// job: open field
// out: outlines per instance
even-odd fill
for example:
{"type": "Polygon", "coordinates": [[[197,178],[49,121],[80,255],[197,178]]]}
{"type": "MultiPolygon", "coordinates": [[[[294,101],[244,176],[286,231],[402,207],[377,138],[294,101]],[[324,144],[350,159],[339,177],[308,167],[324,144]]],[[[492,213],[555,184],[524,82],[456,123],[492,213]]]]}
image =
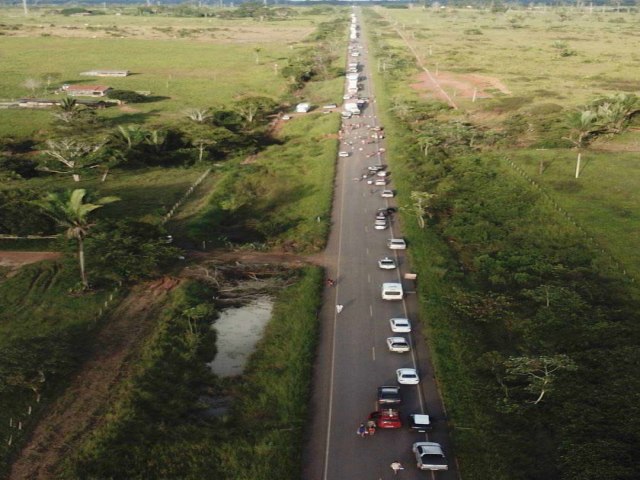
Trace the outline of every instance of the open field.
{"type": "MultiPolygon", "coordinates": [[[[100,113],[114,124],[151,123],[179,118],[188,108],[200,108],[225,105],[240,95],[264,95],[278,100],[287,94],[287,80],[279,72],[320,22],[327,17],[298,15],[284,20],[258,22],[252,19],[183,18],[160,16],[123,15],[71,16],[53,15],[47,10],[37,10],[25,19],[17,10],[0,9],[0,47],[3,64],[7,65],[0,80],[0,100],[12,100],[31,96],[50,98],[54,89],[65,83],[101,84],[118,89],[150,92],[153,101],[108,109],[100,113]],[[127,69],[133,74],[123,78],[82,77],[78,73],[93,69],[127,69]],[[23,85],[29,79],[39,80],[39,87],[30,89],[23,85]]],[[[29,136],[48,128],[51,116],[46,112],[32,110],[28,112],[0,109],[0,136],[7,135],[29,136]]],[[[319,97],[317,101],[332,101],[336,99],[319,97]]]]}
{"type": "MultiPolygon", "coordinates": [[[[637,71],[640,66],[640,55],[635,47],[640,14],[565,9],[512,10],[508,12],[468,9],[444,9],[440,11],[415,9],[376,9],[408,42],[439,85],[435,86],[421,73],[407,79],[404,88],[396,88],[394,95],[400,98],[443,99],[440,88],[455,102],[464,117],[486,131],[505,132],[512,137],[500,149],[502,154],[521,166],[621,264],[623,269],[640,279],[640,260],[637,240],[640,227],[640,200],[637,195],[640,173],[636,166],[640,143],[640,131],[633,129],[615,137],[599,139],[583,152],[583,169],[580,179],[574,180],[576,152],[565,138],[569,133],[565,118],[576,108],[601,97],[619,92],[637,93],[640,89],[637,71]],[[543,175],[538,175],[540,160],[547,164],[543,175]]],[[[384,34],[386,43],[406,50],[406,42],[395,35],[384,34]]]]}

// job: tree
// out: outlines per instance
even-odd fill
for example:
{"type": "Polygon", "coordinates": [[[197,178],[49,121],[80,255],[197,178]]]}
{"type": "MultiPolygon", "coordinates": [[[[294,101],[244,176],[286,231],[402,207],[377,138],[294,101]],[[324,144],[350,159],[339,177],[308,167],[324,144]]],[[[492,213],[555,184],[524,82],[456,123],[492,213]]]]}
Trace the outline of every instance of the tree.
{"type": "Polygon", "coordinates": [[[64,123],[71,123],[75,120],[78,115],[80,111],[76,98],[66,97],[61,100],[57,111],[53,115],[64,123]]]}
{"type": "Polygon", "coordinates": [[[525,356],[517,357],[511,357],[505,362],[506,372],[508,376],[515,377],[526,377],[527,384],[524,390],[538,396],[532,403],[536,405],[541,402],[544,396],[552,390],[553,383],[555,379],[554,373],[560,370],[572,371],[577,369],[577,366],[569,356],[560,354],[561,355],[530,357],[525,356]]]}
{"type": "Polygon", "coordinates": [[[568,120],[571,131],[570,135],[568,139],[574,144],[578,151],[575,177],[578,178],[580,171],[581,151],[587,144],[590,138],[599,128],[597,123],[598,117],[597,113],[595,111],[588,109],[583,109],[572,113],[569,115],[568,120]]]}
{"type": "Polygon", "coordinates": [[[170,244],[167,238],[166,233],[160,226],[132,220],[109,220],[101,221],[91,232],[85,243],[85,252],[87,256],[92,258],[91,271],[94,282],[102,280],[134,282],[157,275],[166,266],[177,259],[180,251],[170,244]]]}
{"type": "Polygon", "coordinates": [[[263,120],[268,114],[273,112],[277,105],[273,100],[267,97],[257,96],[252,96],[250,97],[246,97],[235,102],[235,111],[245,120],[246,124],[253,124],[254,122],[263,120]]]}
{"type": "Polygon", "coordinates": [[[65,228],[67,238],[76,240],[78,248],[78,258],[82,285],[84,289],[88,289],[89,285],[85,269],[84,244],[84,240],[90,229],[95,224],[89,222],[89,214],[95,210],[105,205],[120,200],[116,197],[103,197],[96,200],[92,203],[84,203],[86,193],[86,189],[76,189],[72,191],[66,191],[62,193],[51,193],[38,203],[45,213],[51,218],[60,226],[65,228]]]}
{"type": "Polygon", "coordinates": [[[61,163],[66,170],[53,170],[46,166],[41,168],[44,171],[55,173],[71,174],[76,182],[80,181],[80,176],[79,171],[83,168],[97,166],[98,160],[93,154],[97,152],[104,144],[88,144],[69,139],[64,139],[59,141],[49,140],[47,142],[48,149],[43,152],[48,155],[58,162],[61,163]]]}
{"type": "Polygon", "coordinates": [[[433,212],[431,211],[432,201],[437,195],[425,192],[411,191],[410,197],[413,203],[412,206],[416,215],[419,227],[424,229],[425,225],[425,216],[429,218],[433,218],[433,212]]]}
{"type": "Polygon", "coordinates": [[[187,111],[186,114],[189,119],[197,123],[204,123],[211,119],[212,115],[208,108],[202,109],[192,109],[187,111]]]}
{"type": "Polygon", "coordinates": [[[37,89],[41,87],[42,83],[40,80],[33,78],[29,78],[24,81],[22,85],[26,88],[31,91],[31,95],[34,96],[37,89]]]}

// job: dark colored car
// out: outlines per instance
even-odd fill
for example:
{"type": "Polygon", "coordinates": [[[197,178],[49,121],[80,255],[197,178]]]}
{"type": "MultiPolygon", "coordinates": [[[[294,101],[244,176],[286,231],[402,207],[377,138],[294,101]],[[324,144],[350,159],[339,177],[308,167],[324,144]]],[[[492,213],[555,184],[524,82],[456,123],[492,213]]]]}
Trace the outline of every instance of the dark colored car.
{"type": "Polygon", "coordinates": [[[426,433],[432,429],[431,421],[429,415],[423,414],[411,414],[409,417],[409,428],[413,431],[421,433],[426,433]]]}
{"type": "Polygon", "coordinates": [[[382,386],[378,388],[378,395],[377,399],[380,406],[398,405],[402,403],[401,391],[399,386],[382,386]]]}

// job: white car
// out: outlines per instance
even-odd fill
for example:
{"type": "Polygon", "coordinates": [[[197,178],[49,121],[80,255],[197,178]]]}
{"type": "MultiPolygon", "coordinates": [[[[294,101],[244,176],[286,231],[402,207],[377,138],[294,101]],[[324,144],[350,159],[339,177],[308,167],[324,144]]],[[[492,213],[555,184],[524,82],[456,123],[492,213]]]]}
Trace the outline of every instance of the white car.
{"type": "Polygon", "coordinates": [[[386,340],[389,351],[392,352],[402,353],[410,351],[410,345],[408,341],[403,337],[390,337],[386,340]]]}
{"type": "Polygon", "coordinates": [[[393,190],[386,189],[381,192],[381,197],[384,198],[393,198],[395,194],[393,190]]]}
{"type": "Polygon", "coordinates": [[[284,115],[283,117],[282,115],[282,120],[290,120],[291,118],[291,116],[289,115],[284,115]]]}
{"type": "Polygon", "coordinates": [[[337,105],[335,104],[328,104],[321,107],[324,109],[333,109],[337,108],[337,105]]]}
{"type": "Polygon", "coordinates": [[[387,181],[386,178],[376,178],[374,182],[374,185],[377,186],[383,186],[387,185],[387,181]]]}
{"type": "Polygon", "coordinates": [[[384,219],[376,219],[374,225],[374,229],[377,230],[384,230],[388,228],[388,222],[386,218],[384,219]]]}
{"type": "Polygon", "coordinates": [[[381,170],[376,173],[376,176],[381,177],[386,177],[390,174],[385,170],[381,170]]]}
{"type": "Polygon", "coordinates": [[[392,238],[388,240],[387,245],[389,249],[396,250],[404,250],[407,248],[405,240],[400,238],[392,238]]]}
{"type": "Polygon", "coordinates": [[[341,112],[341,117],[344,118],[348,119],[352,117],[352,112],[344,111],[341,112]]]}
{"type": "Polygon", "coordinates": [[[381,171],[379,170],[383,170],[387,167],[384,165],[371,165],[367,167],[367,170],[374,172],[381,171]]]}
{"type": "Polygon", "coordinates": [[[417,385],[420,381],[416,370],[412,368],[402,368],[396,370],[397,380],[399,384],[406,385],[417,385]]]}
{"type": "Polygon", "coordinates": [[[391,318],[389,321],[392,332],[397,333],[411,333],[411,325],[409,319],[405,318],[391,318]]]}
{"type": "Polygon", "coordinates": [[[402,300],[404,297],[404,292],[401,283],[393,282],[386,282],[382,284],[381,293],[381,297],[383,300],[394,301],[402,300]]]}
{"type": "Polygon", "coordinates": [[[379,260],[378,263],[379,268],[382,269],[389,270],[397,268],[396,262],[392,259],[388,257],[386,257],[379,260]]]}
{"type": "Polygon", "coordinates": [[[440,444],[433,442],[417,442],[413,444],[412,451],[414,452],[418,469],[423,470],[429,470],[433,471],[440,470],[448,470],[448,463],[440,444]]]}
{"type": "Polygon", "coordinates": [[[349,157],[350,155],[350,153],[346,151],[341,151],[338,153],[339,157],[349,157]]]}

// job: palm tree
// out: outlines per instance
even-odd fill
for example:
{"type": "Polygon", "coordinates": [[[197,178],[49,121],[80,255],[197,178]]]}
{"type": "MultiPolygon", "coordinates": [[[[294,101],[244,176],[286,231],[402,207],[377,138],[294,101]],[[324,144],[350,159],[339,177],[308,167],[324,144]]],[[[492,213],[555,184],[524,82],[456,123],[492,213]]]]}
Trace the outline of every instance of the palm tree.
{"type": "Polygon", "coordinates": [[[81,280],[84,289],[88,289],[89,285],[85,269],[84,246],[84,239],[87,235],[89,230],[94,224],[90,222],[88,217],[91,212],[105,205],[119,200],[119,197],[103,197],[96,200],[92,203],[84,203],[86,193],[86,189],[76,189],[72,191],[66,191],[62,193],[51,193],[37,204],[45,211],[45,213],[57,223],[66,229],[66,234],[67,238],[76,240],[78,245],[78,256],[81,280]]]}
{"type": "Polygon", "coordinates": [[[576,147],[578,151],[575,174],[575,178],[578,178],[580,173],[581,151],[587,144],[589,139],[599,130],[598,121],[598,116],[596,112],[588,109],[573,112],[569,117],[569,125],[571,129],[571,133],[569,139],[576,147]]]}
{"type": "Polygon", "coordinates": [[[208,108],[204,108],[202,109],[191,109],[186,112],[186,116],[191,120],[197,123],[204,123],[208,121],[212,116],[208,108]]]}

